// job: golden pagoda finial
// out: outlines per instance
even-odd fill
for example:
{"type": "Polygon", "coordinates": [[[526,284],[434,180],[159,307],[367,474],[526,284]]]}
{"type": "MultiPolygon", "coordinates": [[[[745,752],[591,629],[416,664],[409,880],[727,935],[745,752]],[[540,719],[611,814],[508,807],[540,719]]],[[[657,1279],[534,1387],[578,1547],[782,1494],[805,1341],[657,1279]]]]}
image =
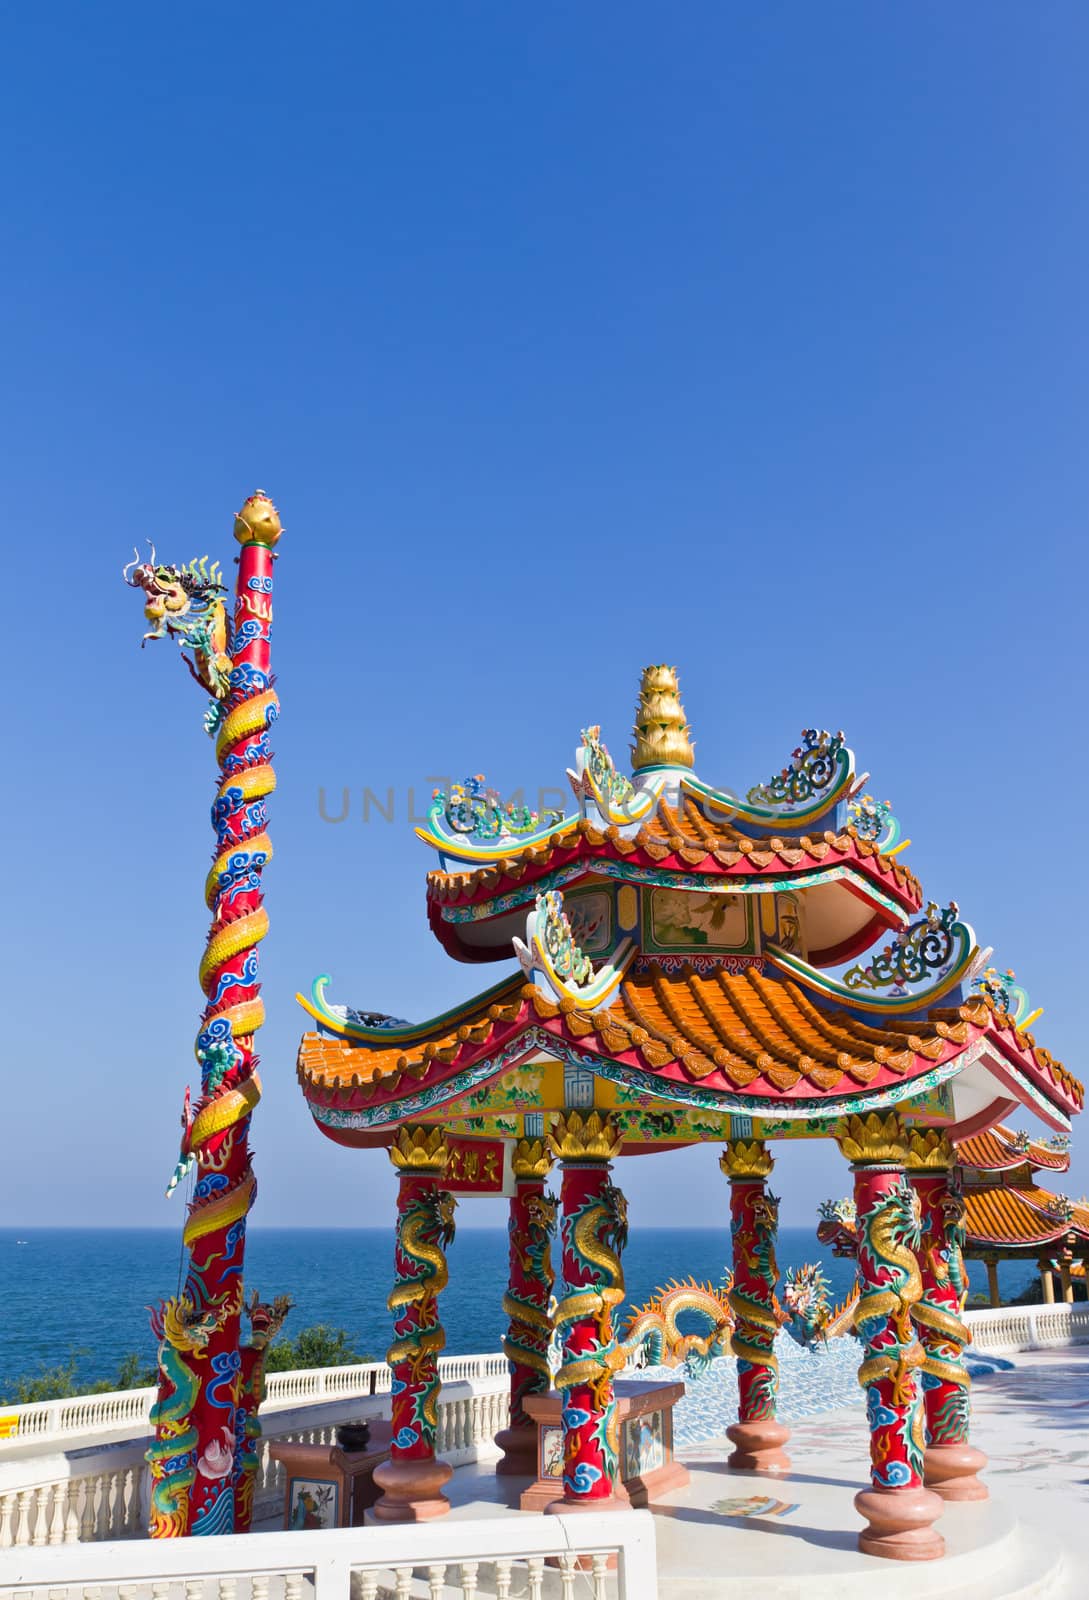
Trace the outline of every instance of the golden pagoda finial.
{"type": "Polygon", "coordinates": [[[636,741],[631,750],[633,771],[659,765],[694,767],[694,756],[689,727],[680,699],[676,669],[662,664],[645,667],[643,672],[633,731],[636,741]]]}
{"type": "Polygon", "coordinates": [[[282,530],[279,514],[273,502],[261,489],[248,498],[234,519],[234,535],[240,544],[254,543],[264,545],[271,549],[279,540],[282,530]]]}

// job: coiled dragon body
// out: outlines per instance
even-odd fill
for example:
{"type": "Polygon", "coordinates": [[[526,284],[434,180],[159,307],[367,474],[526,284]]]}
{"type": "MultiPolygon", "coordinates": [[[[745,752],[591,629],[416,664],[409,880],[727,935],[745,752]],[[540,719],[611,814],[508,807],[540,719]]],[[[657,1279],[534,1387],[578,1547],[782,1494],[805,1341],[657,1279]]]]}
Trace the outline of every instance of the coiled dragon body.
{"type": "Polygon", "coordinates": [[[199,1312],[186,1297],[174,1297],[163,1302],[152,1314],[151,1327],[159,1342],[158,1359],[160,1380],[158,1397],[148,1416],[157,1437],[146,1453],[151,1479],[150,1530],[152,1537],[177,1537],[186,1531],[189,1495],[196,1476],[195,1455],[199,1435],[190,1418],[200,1387],[200,1377],[193,1363],[206,1356],[208,1344],[221,1322],[217,1311],[199,1312]]]}
{"type": "Polygon", "coordinates": [[[548,1310],[553,1278],[551,1263],[551,1242],[556,1229],[557,1201],[544,1192],[530,1194],[524,1201],[522,1218],[510,1220],[511,1249],[521,1278],[516,1288],[514,1281],[503,1298],[503,1310],[510,1319],[509,1331],[503,1342],[503,1349],[509,1361],[524,1374],[518,1394],[512,1393],[512,1425],[530,1425],[522,1410],[521,1401],[525,1394],[548,1389],[551,1381],[547,1352],[553,1326],[548,1310]]]}
{"type": "Polygon", "coordinates": [[[644,1365],[673,1367],[683,1365],[690,1374],[699,1374],[716,1358],[730,1353],[733,1318],[728,1299],[729,1279],[722,1289],[690,1280],[672,1282],[657,1290],[653,1298],[633,1312],[627,1323],[622,1347],[626,1365],[637,1360],[644,1365]],[[697,1317],[705,1324],[706,1333],[682,1333],[677,1319],[685,1315],[697,1317]]]}
{"type": "Polygon", "coordinates": [[[913,1318],[920,1331],[924,1354],[920,1376],[926,1397],[929,1442],[940,1445],[964,1442],[969,1435],[971,1378],[960,1356],[971,1335],[961,1316],[967,1295],[962,1253],[967,1234],[967,1207],[958,1183],[950,1182],[941,1198],[937,1216],[930,1214],[922,1247],[927,1269],[922,1295],[913,1308],[913,1318]]]}
{"type": "Polygon", "coordinates": [[[434,1361],[445,1345],[445,1334],[438,1321],[437,1297],[447,1284],[449,1276],[444,1251],[455,1235],[455,1197],[430,1183],[416,1189],[403,1204],[398,1227],[397,1256],[397,1281],[388,1298],[388,1307],[394,1314],[395,1339],[386,1356],[390,1366],[396,1368],[397,1395],[411,1402],[393,1441],[403,1450],[428,1440],[433,1446],[437,1425],[437,1378],[434,1361]]]}

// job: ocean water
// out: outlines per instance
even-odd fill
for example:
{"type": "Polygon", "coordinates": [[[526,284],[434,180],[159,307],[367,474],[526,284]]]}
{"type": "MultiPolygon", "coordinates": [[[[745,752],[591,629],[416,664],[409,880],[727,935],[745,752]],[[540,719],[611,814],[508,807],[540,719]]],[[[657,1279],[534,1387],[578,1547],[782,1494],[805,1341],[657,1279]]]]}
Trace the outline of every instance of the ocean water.
{"type": "MultiPolygon", "coordinates": [[[[134,1351],[151,1363],[155,1353],[145,1308],[178,1289],[182,1267],[180,1235],[166,1230],[0,1229],[0,1396],[21,1376],[64,1361],[78,1352],[78,1374],[86,1381],[113,1376],[122,1358],[134,1351]]],[[[340,1230],[253,1228],[247,1238],[246,1285],[267,1297],[287,1292],[296,1302],[284,1332],[321,1322],[345,1328],[363,1358],[381,1359],[392,1336],[385,1301],[392,1282],[392,1233],[388,1228],[340,1230]]],[[[449,1252],[450,1282],[441,1302],[449,1354],[497,1351],[505,1323],[500,1304],[506,1281],[507,1238],[504,1230],[461,1228],[449,1252]]],[[[730,1251],[725,1230],[634,1229],[623,1260],[631,1305],[640,1305],[670,1279],[692,1277],[719,1283],[730,1251]]],[[[822,1261],[837,1301],[849,1291],[853,1266],[822,1252],[811,1229],[782,1229],[777,1252],[782,1272],[805,1261],[822,1261]]],[[[1008,1264],[1001,1267],[1003,1294],[1013,1295],[1027,1282],[1032,1270],[1008,1264]]],[[[973,1288],[984,1288],[982,1268],[973,1267],[973,1288]]]]}

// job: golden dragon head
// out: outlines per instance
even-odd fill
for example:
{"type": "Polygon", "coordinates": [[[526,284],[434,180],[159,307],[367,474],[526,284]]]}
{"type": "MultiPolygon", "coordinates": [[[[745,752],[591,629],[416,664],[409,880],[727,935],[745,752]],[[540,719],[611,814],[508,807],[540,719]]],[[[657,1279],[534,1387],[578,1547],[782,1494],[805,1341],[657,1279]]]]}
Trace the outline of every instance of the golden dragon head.
{"type": "Polygon", "coordinates": [[[537,1230],[546,1237],[551,1237],[555,1231],[557,1220],[558,1203],[555,1197],[547,1193],[531,1194],[527,1201],[526,1212],[530,1227],[537,1230]]]}
{"type": "Polygon", "coordinates": [[[224,1306],[199,1310],[186,1295],[166,1299],[156,1308],[150,1308],[152,1332],[159,1341],[168,1343],[174,1349],[199,1355],[204,1353],[211,1338],[219,1327],[226,1310],[224,1306]]]}

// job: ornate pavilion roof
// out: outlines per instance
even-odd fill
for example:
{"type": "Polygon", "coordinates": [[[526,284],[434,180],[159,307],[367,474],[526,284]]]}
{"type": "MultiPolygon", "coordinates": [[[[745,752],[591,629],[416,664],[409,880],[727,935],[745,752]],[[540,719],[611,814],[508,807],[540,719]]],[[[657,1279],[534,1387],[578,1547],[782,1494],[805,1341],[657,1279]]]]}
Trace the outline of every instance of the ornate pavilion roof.
{"type": "MultiPolygon", "coordinates": [[[[1069,1164],[1068,1144],[1064,1137],[1047,1144],[999,1124],[986,1133],[957,1139],[955,1145],[966,1210],[966,1253],[972,1256],[1052,1254],[1058,1248],[1086,1252],[1089,1248],[1089,1202],[1046,1191],[1034,1182],[1033,1169],[1038,1164],[1065,1171],[1069,1164]]],[[[857,1244],[856,1226],[849,1201],[823,1205],[818,1237],[838,1254],[852,1256],[857,1244]]]]}
{"type": "Polygon", "coordinates": [[[897,858],[907,844],[887,803],[858,797],[865,782],[840,734],[807,730],[788,767],[742,799],[700,781],[673,669],[653,666],[643,674],[631,779],[617,771],[595,727],[585,730],[570,778],[578,811],[539,817],[521,806],[503,805],[478,777],[435,797],[427,828],[417,830],[441,855],[428,880],[429,915],[445,946],[462,960],[518,959],[523,970],[431,1021],[410,1024],[327,1004],[322,978],[304,1004],[319,1026],[301,1040],[297,1072],[313,1115],[328,1135],[352,1143],[380,1142],[400,1121],[447,1117],[476,1135],[518,1136],[522,1123],[568,1106],[640,1107],[627,1147],[637,1148],[655,1120],[676,1140],[721,1136],[724,1119],[758,1119],[767,1136],[830,1130],[845,1113],[902,1105],[913,1117],[979,1136],[1019,1103],[1059,1130],[1082,1108],[1083,1086],[1026,1031],[1036,1016],[1010,973],[979,975],[988,957],[954,904],[924,906],[920,882],[897,858]],[[541,1061],[564,1064],[561,1076],[518,1072],[541,1061]],[[861,957],[840,976],[823,970],[861,957]]]}
{"type": "Polygon", "coordinates": [[[996,1181],[990,1184],[965,1188],[969,1240],[972,1247],[1034,1248],[1058,1244],[1073,1234],[1082,1245],[1089,1244],[1089,1206],[1049,1192],[1028,1181],[1010,1184],[996,1181]]]}

